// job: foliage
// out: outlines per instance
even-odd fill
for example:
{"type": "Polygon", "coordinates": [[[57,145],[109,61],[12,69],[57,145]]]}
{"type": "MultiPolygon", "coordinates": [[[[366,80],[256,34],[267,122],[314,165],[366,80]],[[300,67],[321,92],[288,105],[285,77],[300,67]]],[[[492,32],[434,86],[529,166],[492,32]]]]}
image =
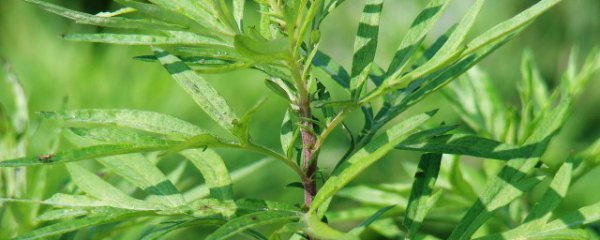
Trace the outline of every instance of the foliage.
{"type": "MultiPolygon", "coordinates": [[[[550,142],[567,120],[575,96],[585,87],[588,80],[600,67],[600,55],[593,51],[580,68],[574,55],[560,86],[549,94],[529,52],[523,59],[523,79],[518,87],[522,103],[520,112],[502,104],[488,77],[475,65],[521,32],[539,16],[562,1],[543,0],[470,40],[467,36],[486,1],[476,0],[464,17],[433,44],[425,45],[425,38],[450,4],[450,0],[431,0],[416,18],[401,42],[390,65],[386,69],[374,62],[378,46],[379,24],[385,0],[366,0],[354,43],[352,65],[349,72],[320,48],[320,25],[344,0],[255,0],[256,7],[241,0],[163,1],[115,0],[124,7],[111,13],[87,14],[38,0],[25,0],[46,10],[83,24],[127,30],[114,32],[65,34],[64,40],[149,46],[152,54],[135,58],[160,64],[210,118],[226,131],[222,135],[165,114],[137,110],[105,109],[64,110],[40,113],[41,117],[65,122],[65,136],[77,148],[27,157],[23,156],[27,131],[26,106],[20,105],[12,120],[2,120],[3,152],[16,152],[6,156],[0,155],[3,176],[14,180],[23,167],[44,173],[49,165],[65,165],[71,180],[51,197],[44,200],[35,189],[29,194],[14,194],[8,189],[19,184],[7,182],[1,201],[34,203],[32,215],[38,219],[16,239],[33,239],[57,237],[94,226],[108,226],[114,229],[127,228],[127,224],[143,222],[147,228],[133,235],[146,239],[162,238],[179,229],[201,226],[218,226],[208,239],[224,239],[239,235],[254,239],[308,238],[313,239],[358,239],[372,230],[384,237],[414,239],[437,236],[453,239],[487,238],[498,239],[585,238],[592,232],[584,227],[600,219],[600,206],[594,204],[566,214],[556,212],[572,180],[596,164],[597,146],[572,156],[557,167],[543,163],[543,155],[550,142]],[[266,86],[290,104],[281,127],[281,151],[268,148],[254,140],[248,125],[261,102],[239,115],[205,78],[204,74],[229,72],[240,69],[252,69],[266,74],[266,86]],[[298,186],[304,189],[304,199],[296,205],[262,200],[238,199],[233,191],[233,182],[260,169],[264,162],[260,162],[230,173],[216,149],[230,148],[262,154],[287,166],[298,178],[298,186]],[[395,149],[424,153],[414,173],[414,183],[346,186],[369,167],[395,149]],[[474,133],[464,133],[451,126],[430,124],[437,110],[414,115],[383,128],[434,92],[442,92],[474,133]],[[324,143],[338,126],[347,132],[351,143],[330,174],[319,168],[318,159],[324,143]],[[205,184],[182,193],[176,186],[188,161],[203,174],[205,184]],[[328,211],[335,196],[352,199],[361,204],[355,208],[328,211]],[[365,121],[362,130],[354,131],[344,124],[350,114],[360,110],[365,121]],[[460,160],[472,157],[481,160],[485,175],[460,160]],[[81,160],[94,159],[104,168],[101,173],[92,172],[81,160]],[[170,173],[156,166],[163,161],[180,161],[179,166],[170,173]],[[433,231],[427,225],[431,222],[452,226],[446,234],[433,231]],[[362,222],[348,232],[334,228],[334,223],[349,223],[362,222]],[[535,187],[546,192],[537,200],[526,193],[535,187]],[[260,15],[254,27],[250,10],[260,15]],[[50,205],[39,217],[39,205],[50,205]],[[342,97],[332,97],[333,90],[344,92],[342,97]],[[271,232],[262,229],[265,225],[277,227],[271,232]],[[451,83],[465,73],[462,80],[451,83]]],[[[18,90],[16,103],[25,102],[18,90]]]]}

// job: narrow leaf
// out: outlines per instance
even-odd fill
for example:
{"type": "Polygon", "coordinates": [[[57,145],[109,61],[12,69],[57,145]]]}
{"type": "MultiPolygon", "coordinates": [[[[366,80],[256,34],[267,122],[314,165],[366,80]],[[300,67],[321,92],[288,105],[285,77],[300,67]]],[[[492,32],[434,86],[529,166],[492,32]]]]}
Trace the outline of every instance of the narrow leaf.
{"type": "Polygon", "coordinates": [[[236,235],[244,231],[254,227],[284,222],[291,222],[297,220],[302,216],[295,212],[281,211],[268,211],[264,212],[260,212],[248,214],[231,220],[219,228],[205,239],[210,240],[214,240],[227,239],[236,235]]]}
{"type": "Polygon", "coordinates": [[[191,161],[196,168],[200,170],[205,180],[206,186],[210,189],[210,193],[213,198],[223,200],[233,200],[232,180],[222,158],[217,153],[210,149],[203,150],[191,149],[181,152],[181,154],[191,161]]]}
{"type": "Polygon", "coordinates": [[[153,50],[158,59],[172,76],[184,89],[187,93],[191,95],[199,106],[212,118],[221,126],[233,133],[234,131],[234,123],[238,121],[237,117],[223,98],[207,81],[195,73],[184,63],[178,58],[159,48],[154,47],[153,50]]]}

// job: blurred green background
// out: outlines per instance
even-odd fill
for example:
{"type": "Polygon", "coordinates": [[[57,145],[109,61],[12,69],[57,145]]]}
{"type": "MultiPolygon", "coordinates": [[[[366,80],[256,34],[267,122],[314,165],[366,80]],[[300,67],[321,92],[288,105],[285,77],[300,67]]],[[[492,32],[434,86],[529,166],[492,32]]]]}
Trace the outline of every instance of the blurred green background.
{"type": "MultiPolygon", "coordinates": [[[[68,108],[125,108],[147,110],[170,114],[204,127],[222,133],[158,64],[136,61],[132,57],[150,53],[149,48],[66,42],[59,37],[64,32],[102,32],[100,28],[78,25],[69,20],[50,14],[18,0],[0,0],[0,55],[12,63],[26,89],[33,118],[39,110],[56,110],[60,108],[64,97],[68,97],[68,108]]],[[[495,86],[500,89],[506,102],[516,104],[518,97],[515,83],[520,77],[520,62],[522,50],[529,47],[533,50],[543,74],[551,88],[559,82],[571,49],[577,45],[582,60],[588,51],[600,45],[600,0],[565,0],[560,5],[541,17],[516,39],[500,49],[480,65],[493,77],[495,86]]],[[[279,127],[287,105],[263,85],[264,75],[246,70],[223,75],[205,75],[240,115],[265,95],[270,100],[255,116],[251,126],[256,141],[279,150],[279,127]]],[[[547,152],[545,161],[552,162],[560,161],[573,152],[581,149],[600,137],[600,76],[595,76],[584,94],[578,98],[571,120],[547,152]]],[[[350,66],[353,40],[364,0],[353,0],[347,2],[327,20],[323,28],[323,50],[345,66],[350,66]]],[[[271,163],[262,171],[235,185],[236,194],[242,197],[277,200],[297,203],[301,200],[302,190],[285,190],[285,185],[296,180],[291,172],[281,164],[271,163]]],[[[412,20],[427,1],[408,0],[404,1],[386,1],[380,34],[381,40],[377,60],[380,65],[386,66],[412,20]]],[[[394,153],[365,172],[357,181],[372,182],[406,181],[410,178],[399,162],[417,160],[417,154],[394,153]]],[[[488,1],[472,34],[478,34],[536,2],[531,0],[488,1]]],[[[589,191],[590,187],[598,188],[594,179],[600,176],[599,170],[573,187],[569,208],[600,200],[600,191],[589,191]]],[[[428,37],[430,42],[461,18],[473,0],[456,0],[436,27],[435,34],[428,37]]],[[[344,152],[347,141],[341,132],[335,132],[322,154],[322,166],[327,171],[344,152]]],[[[416,107],[416,111],[441,108],[441,114],[437,118],[437,122],[460,123],[454,113],[440,96],[433,95],[416,107]]],[[[116,9],[116,5],[106,0],[70,1],[63,0],[51,2],[90,13],[116,9]]],[[[245,152],[231,151],[221,152],[232,170],[258,160],[263,156],[245,152]]],[[[42,123],[31,147],[31,154],[38,154],[47,149],[51,134],[56,126],[50,123],[42,123]]],[[[0,102],[11,103],[6,84],[2,82],[0,86],[0,102]]],[[[196,173],[189,171],[189,177],[201,182],[196,173]]],[[[362,124],[358,120],[351,124],[356,129],[362,124]]]]}

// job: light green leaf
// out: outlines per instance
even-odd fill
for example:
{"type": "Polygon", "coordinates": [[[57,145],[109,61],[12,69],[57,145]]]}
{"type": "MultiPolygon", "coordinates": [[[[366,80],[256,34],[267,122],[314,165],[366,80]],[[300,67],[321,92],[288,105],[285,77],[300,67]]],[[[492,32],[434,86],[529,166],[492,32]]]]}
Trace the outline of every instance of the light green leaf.
{"type": "Polygon", "coordinates": [[[226,44],[218,40],[198,35],[193,35],[193,37],[186,37],[175,35],[159,35],[137,34],[102,33],[74,33],[62,35],[65,40],[80,42],[88,42],[103,43],[125,45],[179,45],[218,46],[226,46],[226,44]]]}
{"type": "Polygon", "coordinates": [[[294,129],[294,124],[291,118],[292,114],[291,109],[288,109],[285,114],[283,120],[280,133],[280,140],[282,148],[282,149],[287,157],[289,158],[292,156],[293,152],[294,143],[297,136],[298,135],[294,129]]]}
{"type": "Polygon", "coordinates": [[[241,30],[243,29],[243,25],[244,9],[246,0],[234,0],[233,3],[233,13],[235,21],[237,24],[239,30],[241,30]]]}
{"type": "Polygon", "coordinates": [[[242,146],[245,146],[249,144],[251,139],[250,132],[250,121],[252,117],[260,108],[266,102],[266,98],[262,98],[253,106],[248,110],[242,116],[239,120],[239,121],[234,124],[234,135],[236,135],[242,146]]]}
{"type": "Polygon", "coordinates": [[[358,97],[362,91],[364,85],[367,79],[373,61],[375,57],[378,41],[380,16],[383,8],[383,0],[368,0],[365,4],[360,20],[358,29],[354,43],[354,49],[352,66],[351,71],[351,79],[350,86],[353,96],[358,97]]]}
{"type": "Polygon", "coordinates": [[[401,142],[407,138],[409,134],[435,114],[434,111],[412,117],[396,125],[381,135],[377,137],[370,143],[363,148],[359,150],[339,167],[322,187],[317,195],[316,195],[310,208],[310,213],[315,213],[319,206],[336,193],[359,174],[375,162],[380,159],[401,142]]]}
{"type": "Polygon", "coordinates": [[[74,20],[78,23],[107,27],[126,28],[134,28],[156,30],[184,30],[185,27],[173,24],[171,24],[154,20],[136,19],[131,19],[119,17],[104,17],[93,15],[64,8],[44,1],[32,0],[24,0],[40,7],[45,10],[70,19],[74,20]]]}
{"type": "Polygon", "coordinates": [[[555,175],[544,195],[537,202],[533,207],[528,215],[523,222],[526,223],[532,221],[537,222],[537,224],[542,225],[546,223],[550,219],[552,211],[557,208],[562,201],[565,197],[569,188],[571,181],[573,169],[573,164],[568,161],[561,166],[555,175]]]}
{"type": "Polygon", "coordinates": [[[130,183],[144,191],[150,195],[148,199],[150,201],[156,200],[156,202],[169,207],[176,207],[185,204],[185,200],[171,181],[151,162],[142,154],[130,154],[126,155],[123,155],[98,159],[98,161],[112,171],[124,178],[130,183]]]}
{"type": "Polygon", "coordinates": [[[234,131],[234,123],[239,121],[234,113],[226,102],[210,84],[204,79],[195,73],[184,63],[178,58],[159,48],[154,47],[153,50],[158,59],[172,76],[184,89],[187,93],[191,95],[199,106],[212,118],[221,126],[233,133],[234,131]]]}
{"type": "Polygon", "coordinates": [[[315,215],[311,214],[305,214],[302,220],[305,226],[305,231],[309,233],[312,236],[318,239],[327,240],[359,240],[360,238],[356,236],[351,234],[343,233],[335,229],[331,228],[328,224],[321,222],[319,218],[315,215]]]}
{"type": "Polygon", "coordinates": [[[350,80],[351,78],[349,74],[342,66],[337,63],[328,55],[321,51],[317,51],[317,52],[313,60],[313,65],[317,67],[326,73],[336,82],[345,89],[349,89],[350,85],[350,80]]]}
{"type": "Polygon", "coordinates": [[[135,212],[130,210],[109,208],[100,208],[94,210],[91,214],[85,217],[73,219],[68,221],[64,221],[51,225],[34,230],[15,238],[19,240],[42,239],[47,239],[54,236],[58,236],[84,228],[104,224],[138,216],[141,216],[145,214],[144,212],[135,212]]]}
{"type": "Polygon", "coordinates": [[[135,199],[129,196],[102,179],[95,174],[90,172],[84,168],[75,163],[70,163],[66,165],[73,182],[83,191],[87,194],[104,202],[109,206],[117,208],[136,210],[140,211],[147,210],[155,210],[164,209],[165,207],[151,202],[135,199]]]}
{"type": "Polygon", "coordinates": [[[471,28],[475,22],[486,0],[475,0],[475,1],[470,8],[459,24],[455,28],[450,36],[443,46],[441,47],[430,61],[435,62],[439,58],[443,58],[448,56],[459,49],[460,45],[462,45],[465,38],[471,28]]]}
{"type": "MultiPolygon", "coordinates": [[[[233,182],[239,181],[239,180],[248,176],[254,173],[263,167],[273,159],[267,158],[234,171],[230,175],[233,182]]],[[[192,189],[184,193],[185,199],[189,201],[201,198],[207,197],[210,193],[207,186],[203,184],[192,189]]]]}
{"type": "Polygon", "coordinates": [[[404,150],[449,154],[465,155],[491,159],[506,160],[528,157],[532,157],[531,152],[538,147],[534,144],[519,146],[503,143],[493,140],[465,134],[445,134],[447,135],[436,136],[420,141],[413,141],[409,139],[406,141],[399,144],[396,148],[404,150]]]}
{"type": "Polygon", "coordinates": [[[234,45],[236,50],[243,56],[254,60],[261,63],[266,63],[275,61],[285,59],[289,57],[288,41],[285,39],[276,39],[272,40],[260,39],[256,39],[247,35],[236,35],[234,39],[234,45]]]}
{"type": "Polygon", "coordinates": [[[108,144],[104,145],[100,145],[81,148],[79,149],[62,152],[55,154],[49,154],[31,157],[27,157],[9,160],[0,162],[0,167],[21,167],[48,164],[53,164],[70,162],[102,157],[103,157],[133,153],[150,152],[162,150],[169,148],[169,146],[160,145],[152,146],[141,146],[133,144],[108,144]]]}
{"type": "Polygon", "coordinates": [[[85,215],[86,215],[90,212],[88,210],[75,208],[65,208],[63,209],[59,209],[49,210],[38,216],[37,216],[36,220],[39,221],[52,221],[59,220],[67,218],[72,218],[79,217],[85,215]]]}
{"type": "Polygon", "coordinates": [[[405,35],[387,71],[388,79],[397,79],[405,71],[414,57],[416,49],[418,49],[426,35],[445,11],[451,0],[431,0],[422,12],[418,15],[405,35]]]}
{"type": "Polygon", "coordinates": [[[69,122],[99,124],[111,125],[139,130],[164,135],[176,137],[184,139],[205,133],[202,129],[190,123],[171,116],[153,112],[135,110],[99,109],[84,109],[82,110],[71,110],[55,112],[41,112],[42,117],[50,119],[61,119],[69,122]]]}
{"type": "Polygon", "coordinates": [[[132,8],[146,16],[166,22],[173,23],[188,27],[196,32],[201,33],[210,34],[210,31],[206,31],[208,29],[189,18],[168,9],[162,8],[152,4],[143,3],[135,0],[116,0],[114,1],[120,4],[132,8]]]}
{"type": "Polygon", "coordinates": [[[420,160],[413,184],[408,204],[406,208],[406,214],[404,220],[404,227],[408,230],[406,234],[408,239],[412,239],[419,229],[429,211],[435,204],[441,195],[441,191],[433,192],[440,168],[441,162],[442,154],[433,154],[429,153],[422,155],[421,160],[420,160]]]}
{"type": "Polygon", "coordinates": [[[206,186],[210,189],[210,193],[213,198],[224,200],[232,200],[233,198],[232,180],[222,158],[214,151],[210,149],[203,150],[192,149],[186,150],[180,153],[182,155],[192,162],[195,167],[199,169],[205,180],[206,186]]]}
{"type": "MultiPolygon", "coordinates": [[[[359,186],[346,187],[339,191],[336,196],[348,199],[359,202],[363,204],[383,206],[397,205],[402,208],[407,205],[408,199],[397,191],[393,191],[389,190],[384,187],[380,186],[376,186],[358,185],[359,186]]],[[[409,192],[410,189],[408,184],[404,192],[409,192]]]]}
{"type": "MultiPolygon", "coordinates": [[[[180,141],[175,141],[167,139],[161,135],[156,136],[148,133],[138,132],[130,129],[108,128],[101,127],[97,128],[71,128],[69,129],[72,134],[79,137],[91,140],[91,142],[114,143],[124,143],[133,144],[137,146],[171,146],[180,143],[180,141]]],[[[71,136],[67,135],[67,139],[71,136]]]]}
{"type": "Polygon", "coordinates": [[[219,21],[216,11],[212,6],[212,4],[210,4],[205,1],[179,0],[150,0],[150,2],[155,4],[165,9],[175,12],[179,13],[191,19],[208,28],[214,28],[214,31],[222,32],[227,33],[226,29],[219,21]]]}
{"type": "Polygon", "coordinates": [[[365,220],[356,227],[351,230],[350,233],[351,234],[358,236],[368,227],[377,220],[386,212],[394,207],[395,207],[395,205],[391,205],[383,208],[379,210],[371,216],[365,220]]]}
{"type": "Polygon", "coordinates": [[[528,176],[539,161],[541,156],[545,151],[551,139],[555,135],[566,120],[570,109],[572,100],[569,96],[564,96],[564,98],[554,110],[545,116],[529,138],[524,143],[537,145],[529,157],[514,159],[508,162],[498,175],[491,180],[488,186],[480,196],[479,200],[472,206],[452,233],[449,239],[459,239],[470,238],[474,232],[490,218],[495,211],[511,202],[534,184],[530,181],[528,176]]]}
{"type": "Polygon", "coordinates": [[[462,56],[470,54],[493,43],[500,39],[520,31],[525,26],[533,21],[537,17],[563,0],[542,0],[524,11],[509,19],[497,25],[474,39],[467,45],[467,49],[462,56]]]}
{"type": "Polygon", "coordinates": [[[299,219],[301,216],[298,212],[282,211],[265,211],[263,212],[258,212],[245,215],[231,220],[219,228],[205,239],[210,240],[214,240],[227,239],[236,235],[246,230],[250,229],[254,227],[272,224],[277,223],[287,222],[291,222],[299,219]]]}

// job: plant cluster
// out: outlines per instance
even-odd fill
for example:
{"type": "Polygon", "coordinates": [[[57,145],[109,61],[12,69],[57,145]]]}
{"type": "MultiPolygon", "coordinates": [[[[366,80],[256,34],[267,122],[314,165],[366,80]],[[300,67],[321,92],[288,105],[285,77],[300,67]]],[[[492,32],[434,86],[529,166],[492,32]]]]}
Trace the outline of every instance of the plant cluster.
{"type": "MultiPolygon", "coordinates": [[[[566,122],[573,99],[600,65],[600,55],[593,51],[581,68],[573,59],[560,86],[550,94],[529,53],[525,55],[519,89],[522,105],[519,111],[502,104],[488,77],[474,65],[522,32],[537,17],[558,4],[561,0],[543,0],[470,40],[467,36],[486,1],[475,0],[465,16],[432,44],[427,45],[424,40],[451,1],[431,0],[418,15],[404,36],[389,66],[380,66],[373,61],[378,46],[379,24],[385,0],[366,0],[355,39],[351,69],[347,70],[319,48],[321,40],[320,25],[345,0],[257,0],[251,5],[242,0],[148,0],[114,0],[124,8],[94,15],[70,10],[41,0],[25,0],[53,13],[72,19],[79,23],[127,30],[113,33],[77,33],[64,35],[64,40],[150,46],[154,54],[135,58],[139,60],[160,63],[206,114],[229,134],[217,135],[185,121],[159,113],[135,110],[105,109],[64,110],[40,113],[43,118],[66,122],[65,136],[79,148],[22,158],[23,152],[7,156],[0,155],[3,178],[11,178],[24,167],[65,164],[72,181],[65,191],[43,200],[30,195],[4,194],[1,201],[29,201],[37,206],[31,215],[36,216],[40,204],[51,205],[38,219],[44,226],[20,235],[17,240],[56,237],[93,226],[107,226],[113,233],[87,232],[87,238],[109,237],[132,224],[147,223],[146,230],[124,236],[148,239],[161,238],[178,229],[207,225],[218,227],[206,239],[225,239],[240,235],[253,239],[360,239],[375,234],[381,237],[415,239],[437,236],[452,239],[470,239],[476,237],[487,239],[586,239],[591,231],[582,227],[600,219],[600,205],[596,204],[559,216],[553,214],[565,195],[570,183],[598,164],[599,144],[573,156],[559,166],[547,166],[541,159],[551,140],[566,122]],[[202,75],[238,70],[252,69],[266,74],[265,85],[289,103],[280,131],[281,150],[268,148],[252,139],[249,123],[262,101],[240,116],[202,75]],[[305,197],[296,205],[270,201],[234,198],[232,182],[260,168],[264,161],[229,174],[217,148],[230,148],[260,153],[287,166],[297,177],[305,197]],[[394,149],[423,153],[417,166],[406,166],[414,172],[413,183],[346,186],[357,176],[394,149]],[[429,124],[437,110],[395,119],[434,92],[442,92],[475,134],[460,133],[455,126],[429,124]],[[319,169],[319,155],[330,134],[338,127],[347,133],[350,144],[331,173],[319,169]],[[176,186],[188,161],[197,168],[205,180],[205,184],[181,193],[176,186]],[[335,196],[351,199],[361,204],[356,208],[327,211],[335,196]],[[358,132],[344,123],[352,112],[361,112],[365,124],[358,132]],[[77,162],[93,158],[103,166],[103,174],[97,174],[77,162]],[[156,166],[158,161],[183,160],[173,172],[166,173],[156,166]],[[483,161],[483,174],[460,162],[468,156],[483,161]],[[336,223],[350,223],[361,222],[347,232],[331,226],[336,223]],[[540,197],[527,194],[534,187],[544,192],[540,197]],[[332,98],[333,87],[345,94],[342,98],[332,98]],[[249,11],[259,12],[258,21],[247,15],[249,11]],[[264,225],[277,226],[273,231],[262,231],[264,225]],[[119,181],[108,181],[109,176],[119,176],[119,181]],[[464,79],[450,84],[465,73],[464,79]]],[[[17,140],[24,138],[16,119],[14,131],[17,140]]]]}

